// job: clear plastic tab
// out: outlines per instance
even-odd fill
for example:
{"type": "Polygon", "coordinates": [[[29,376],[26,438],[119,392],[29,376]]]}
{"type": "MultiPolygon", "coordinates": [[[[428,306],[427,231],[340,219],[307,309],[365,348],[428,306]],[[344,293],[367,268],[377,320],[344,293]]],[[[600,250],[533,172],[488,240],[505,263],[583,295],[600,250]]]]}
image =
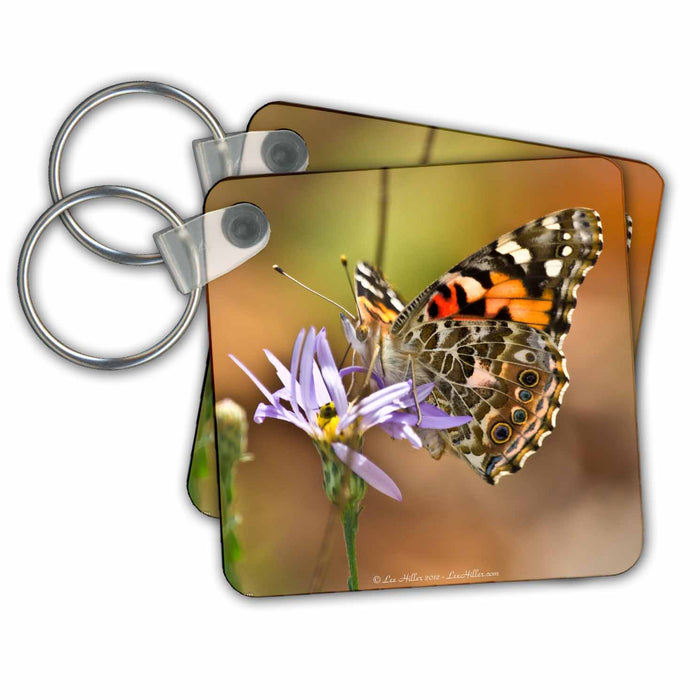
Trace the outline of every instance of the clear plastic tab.
{"type": "MultiPolygon", "coordinates": [[[[184,225],[159,232],[154,235],[155,242],[178,289],[183,293],[187,293],[232,270],[261,251],[269,241],[270,225],[263,211],[253,204],[241,203],[226,209],[218,210],[186,220],[184,225]]],[[[296,132],[289,130],[232,133],[224,139],[208,138],[192,142],[202,189],[206,193],[218,182],[226,177],[303,172],[308,164],[308,150],[304,141],[296,132]]]]}
{"type": "Polygon", "coordinates": [[[179,291],[187,293],[232,270],[264,249],[270,239],[270,225],[264,212],[258,207],[249,203],[240,203],[230,207],[214,211],[186,220],[184,226],[169,229],[153,234],[156,244],[179,291]]]}
{"type": "Polygon", "coordinates": [[[296,132],[285,129],[273,131],[245,132],[230,134],[224,139],[207,138],[194,141],[193,147],[196,164],[204,193],[208,192],[216,183],[225,178],[235,176],[291,173],[304,171],[308,164],[308,150],[304,141],[296,132]]]}

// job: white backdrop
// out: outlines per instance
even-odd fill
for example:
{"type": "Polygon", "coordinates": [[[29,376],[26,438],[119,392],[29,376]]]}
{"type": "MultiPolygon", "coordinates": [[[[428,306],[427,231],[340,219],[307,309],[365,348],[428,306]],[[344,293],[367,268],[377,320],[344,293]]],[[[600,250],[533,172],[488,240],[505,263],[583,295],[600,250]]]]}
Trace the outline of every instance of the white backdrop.
{"type": "MultiPolygon", "coordinates": [[[[580,697],[672,693],[686,697],[696,681],[698,456],[697,280],[698,176],[696,23],[678,1],[643,10],[638,3],[501,2],[486,10],[449,3],[285,3],[276,8],[256,3],[150,3],[125,0],[115,5],[85,2],[15,4],[5,10],[0,51],[3,83],[1,192],[3,205],[2,436],[0,623],[0,696],[12,698],[214,697],[326,696],[343,697],[580,697]],[[103,85],[134,78],[170,81],[204,99],[230,130],[242,129],[255,108],[276,98],[623,155],[648,161],[661,170],[667,185],[640,350],[638,377],[646,542],[642,559],[631,572],[611,579],[478,586],[250,601],[233,591],[221,574],[218,529],[187,500],[185,480],[206,349],[204,313],[178,347],[152,365],[122,373],[98,373],[73,366],[47,351],[28,329],[16,299],[15,268],[21,240],[49,200],[45,176],[49,147],[59,124],[77,102],[103,85]]],[[[33,276],[37,300],[50,325],[84,349],[109,353],[132,351],[155,339],[175,321],[183,302],[162,270],[133,270],[98,261],[55,225],[42,240],[33,276]]],[[[132,96],[92,115],[69,144],[65,173],[66,190],[103,182],[131,184],[153,191],[188,216],[202,207],[189,142],[207,133],[194,116],[169,102],[132,96]]],[[[79,214],[105,240],[136,250],[149,250],[161,220],[133,205],[96,205],[79,214]]]]}

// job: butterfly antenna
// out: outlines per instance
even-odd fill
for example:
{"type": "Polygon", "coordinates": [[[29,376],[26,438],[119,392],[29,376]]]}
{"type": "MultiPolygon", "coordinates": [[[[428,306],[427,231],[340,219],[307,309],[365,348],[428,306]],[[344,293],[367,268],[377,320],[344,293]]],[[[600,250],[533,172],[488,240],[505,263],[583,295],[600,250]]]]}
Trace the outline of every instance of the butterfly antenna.
{"type": "Polygon", "coordinates": [[[336,302],[304,284],[287,273],[278,265],[273,265],[273,269],[280,274],[306,290],[332,304],[343,311],[344,313],[355,321],[357,321],[354,315],[341,305],[336,302]]]}
{"type": "Polygon", "coordinates": [[[348,263],[347,258],[344,254],[340,256],[341,263],[345,271],[346,278],[347,278],[356,308],[357,312],[357,318],[360,320],[362,316],[356,291],[355,287],[353,284],[348,267],[348,263]]]}

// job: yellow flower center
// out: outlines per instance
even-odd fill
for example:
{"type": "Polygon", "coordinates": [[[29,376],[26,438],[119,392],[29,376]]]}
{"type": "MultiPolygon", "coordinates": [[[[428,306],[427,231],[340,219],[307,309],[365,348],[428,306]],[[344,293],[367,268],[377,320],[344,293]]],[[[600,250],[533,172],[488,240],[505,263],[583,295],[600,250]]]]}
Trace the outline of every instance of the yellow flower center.
{"type": "Polygon", "coordinates": [[[327,440],[332,441],[336,434],[336,430],[339,422],[339,418],[335,409],[333,401],[332,401],[320,407],[317,422],[327,440]]]}

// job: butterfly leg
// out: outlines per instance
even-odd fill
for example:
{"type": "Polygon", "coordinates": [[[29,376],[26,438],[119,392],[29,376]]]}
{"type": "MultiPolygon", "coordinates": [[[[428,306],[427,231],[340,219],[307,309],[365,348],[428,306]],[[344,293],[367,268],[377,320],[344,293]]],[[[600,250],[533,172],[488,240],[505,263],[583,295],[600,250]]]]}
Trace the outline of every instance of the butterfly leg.
{"type": "Polygon", "coordinates": [[[361,389],[360,394],[368,387],[378,358],[381,346],[377,344],[374,349],[370,363],[361,389]]]}
{"type": "Polygon", "coordinates": [[[420,427],[422,419],[422,413],[419,402],[417,397],[416,388],[416,380],[415,369],[412,356],[409,360],[409,363],[412,380],[412,391],[416,409],[418,419],[415,427],[420,427]]]}
{"type": "MultiPolygon", "coordinates": [[[[366,373],[365,378],[359,391],[350,403],[350,406],[354,406],[369,385],[371,378],[380,350],[380,346],[378,345],[374,348],[373,354],[366,373]]],[[[353,373],[350,386],[347,392],[350,396],[354,383],[355,374],[353,373]]],[[[354,351],[353,356],[354,358],[354,351]]]]}
{"type": "MultiPolygon", "coordinates": [[[[347,391],[347,395],[350,396],[354,387],[355,381],[355,374],[354,371],[351,375],[350,384],[347,391]]],[[[353,350],[351,354],[351,365],[355,365],[356,356],[356,352],[353,350]]]]}
{"type": "MultiPolygon", "coordinates": [[[[338,366],[341,368],[343,367],[352,348],[352,344],[348,343],[348,344],[340,362],[338,366]]],[[[355,354],[354,350],[352,354],[353,360],[354,358],[355,354]]]]}

